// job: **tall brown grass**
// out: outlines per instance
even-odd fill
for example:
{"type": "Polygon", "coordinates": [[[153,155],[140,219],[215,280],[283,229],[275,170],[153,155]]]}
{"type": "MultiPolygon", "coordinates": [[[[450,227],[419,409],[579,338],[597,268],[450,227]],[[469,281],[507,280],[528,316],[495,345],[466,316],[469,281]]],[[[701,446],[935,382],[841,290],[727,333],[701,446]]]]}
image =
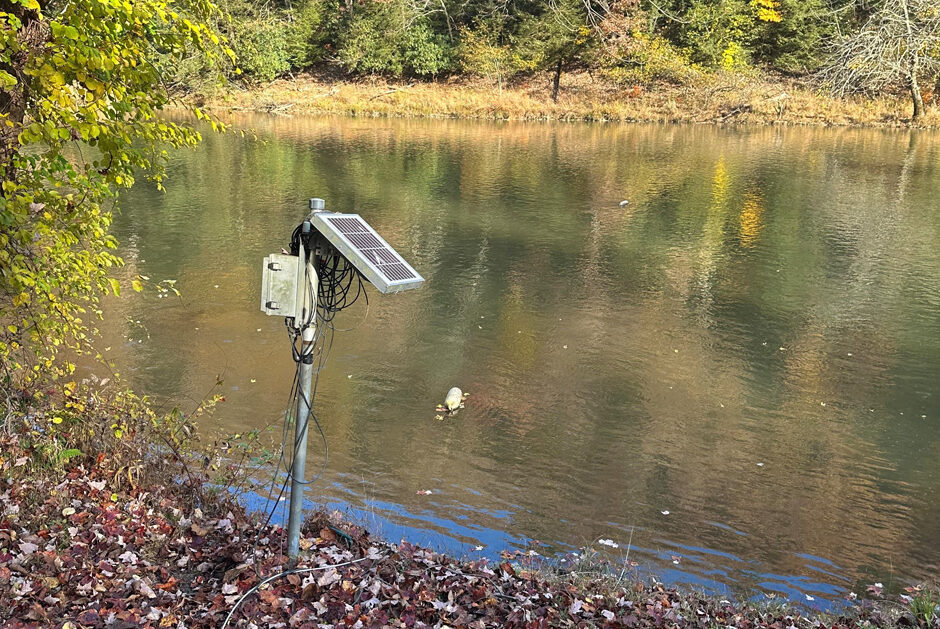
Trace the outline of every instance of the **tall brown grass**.
{"type": "MultiPolygon", "coordinates": [[[[911,105],[901,96],[858,97],[836,98],[807,84],[790,80],[769,81],[737,76],[714,75],[701,84],[689,86],[662,86],[651,90],[639,85],[620,86],[582,72],[564,75],[558,102],[552,102],[549,78],[540,76],[500,88],[481,80],[454,79],[431,82],[391,81],[379,78],[340,81],[326,76],[306,75],[249,88],[231,88],[207,99],[207,105],[225,109],[311,114],[334,114],[371,117],[440,117],[497,120],[725,123],[911,127],[911,105]]],[[[940,107],[934,104],[916,126],[940,128],[940,107]]]]}

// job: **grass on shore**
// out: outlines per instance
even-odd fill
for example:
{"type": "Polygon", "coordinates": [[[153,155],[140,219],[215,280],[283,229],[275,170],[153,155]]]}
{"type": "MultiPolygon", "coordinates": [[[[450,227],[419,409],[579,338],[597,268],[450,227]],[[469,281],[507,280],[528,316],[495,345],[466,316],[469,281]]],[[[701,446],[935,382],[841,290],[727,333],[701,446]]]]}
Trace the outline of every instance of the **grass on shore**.
{"type": "MultiPolygon", "coordinates": [[[[650,90],[638,85],[629,87],[620,86],[584,72],[564,74],[557,103],[552,101],[548,76],[540,75],[499,88],[484,80],[454,79],[431,82],[391,81],[375,77],[366,79],[338,79],[325,75],[302,75],[247,89],[232,87],[204,101],[215,109],[263,111],[286,114],[327,114],[372,117],[440,117],[495,120],[721,123],[903,127],[910,126],[910,102],[897,96],[835,98],[796,80],[764,81],[737,75],[716,75],[706,84],[681,87],[665,86],[650,90]]],[[[918,127],[940,127],[940,107],[932,105],[918,127]]]]}

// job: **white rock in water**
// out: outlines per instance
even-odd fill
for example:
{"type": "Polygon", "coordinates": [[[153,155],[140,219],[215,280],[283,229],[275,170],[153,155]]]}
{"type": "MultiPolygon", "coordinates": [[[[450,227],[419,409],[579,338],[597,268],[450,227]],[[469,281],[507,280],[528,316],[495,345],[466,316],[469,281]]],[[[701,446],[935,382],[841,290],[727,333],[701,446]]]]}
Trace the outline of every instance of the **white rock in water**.
{"type": "Polygon", "coordinates": [[[463,400],[463,394],[460,388],[456,387],[452,387],[448,392],[445,398],[444,405],[450,412],[458,409],[463,400]]]}

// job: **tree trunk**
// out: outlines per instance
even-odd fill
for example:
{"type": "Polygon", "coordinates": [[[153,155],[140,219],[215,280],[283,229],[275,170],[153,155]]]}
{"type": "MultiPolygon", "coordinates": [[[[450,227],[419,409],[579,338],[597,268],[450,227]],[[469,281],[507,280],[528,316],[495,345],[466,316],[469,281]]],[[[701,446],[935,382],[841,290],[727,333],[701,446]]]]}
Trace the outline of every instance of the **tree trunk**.
{"type": "Polygon", "coordinates": [[[554,78],[553,83],[553,87],[552,98],[553,102],[557,102],[559,92],[560,80],[563,68],[563,60],[559,59],[556,66],[554,78]]]}
{"type": "Polygon", "coordinates": [[[913,113],[912,120],[915,122],[921,119],[924,113],[924,105],[917,78],[920,70],[920,64],[919,53],[909,12],[907,0],[902,0],[902,4],[907,34],[907,46],[910,54],[909,75],[909,86],[913,103],[913,113]]]}
{"type": "Polygon", "coordinates": [[[10,56],[9,62],[0,63],[0,68],[18,80],[17,84],[7,90],[0,90],[0,113],[5,114],[5,124],[0,125],[0,169],[5,179],[14,179],[15,175],[12,171],[11,162],[19,146],[18,138],[24,120],[29,98],[29,78],[24,71],[32,55],[42,48],[48,36],[48,32],[36,11],[17,6],[12,13],[21,20],[22,24],[16,35],[21,48],[10,56]]]}
{"type": "Polygon", "coordinates": [[[913,121],[918,121],[924,116],[924,103],[922,94],[920,90],[916,74],[912,74],[910,78],[910,88],[913,104],[913,121]]]}

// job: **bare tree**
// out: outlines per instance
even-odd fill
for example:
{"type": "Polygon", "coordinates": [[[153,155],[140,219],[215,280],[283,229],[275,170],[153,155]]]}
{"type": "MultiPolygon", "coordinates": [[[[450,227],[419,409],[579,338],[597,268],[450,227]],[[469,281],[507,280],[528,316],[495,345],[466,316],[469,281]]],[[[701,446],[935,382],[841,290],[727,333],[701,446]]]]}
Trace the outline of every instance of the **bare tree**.
{"type": "Polygon", "coordinates": [[[940,48],[940,4],[935,0],[885,0],[858,31],[842,38],[834,44],[829,64],[821,71],[825,81],[837,94],[875,92],[893,86],[903,86],[909,90],[913,104],[913,119],[917,120],[924,115],[924,102],[920,87],[920,79],[940,72],[940,58],[937,53],[940,48]]]}

